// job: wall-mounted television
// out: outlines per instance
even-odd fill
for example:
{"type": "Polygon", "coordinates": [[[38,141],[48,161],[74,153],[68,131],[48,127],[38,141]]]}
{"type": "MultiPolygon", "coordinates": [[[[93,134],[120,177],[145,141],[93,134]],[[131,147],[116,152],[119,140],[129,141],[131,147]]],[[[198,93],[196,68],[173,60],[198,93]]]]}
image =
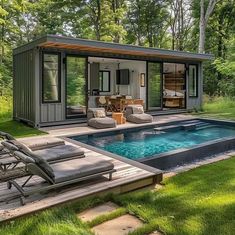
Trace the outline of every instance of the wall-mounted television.
{"type": "Polygon", "coordinates": [[[116,84],[119,85],[129,85],[129,69],[119,69],[121,70],[116,70],[116,84]]]}

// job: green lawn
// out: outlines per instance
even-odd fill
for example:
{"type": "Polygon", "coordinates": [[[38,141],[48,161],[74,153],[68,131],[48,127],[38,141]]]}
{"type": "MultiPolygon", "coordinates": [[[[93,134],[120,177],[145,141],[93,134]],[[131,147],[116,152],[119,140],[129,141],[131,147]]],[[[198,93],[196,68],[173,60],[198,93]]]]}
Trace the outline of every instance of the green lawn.
{"type": "Polygon", "coordinates": [[[108,219],[107,217],[99,218],[89,224],[84,224],[77,218],[76,213],[86,208],[91,207],[104,201],[111,200],[123,207],[115,213],[110,214],[112,218],[129,211],[145,221],[145,225],[131,234],[146,234],[157,229],[161,230],[164,234],[181,235],[234,235],[235,227],[235,158],[230,159],[198,168],[175,176],[164,181],[165,186],[161,189],[156,191],[151,191],[133,192],[128,194],[116,196],[108,196],[105,198],[95,198],[72,204],[54,209],[50,209],[27,218],[20,219],[6,225],[0,226],[1,234],[7,235],[14,234],[29,234],[33,235],[46,234],[82,234],[80,235],[90,234],[89,225],[93,225],[108,219]]]}
{"type": "Polygon", "coordinates": [[[195,114],[202,116],[203,117],[207,117],[221,119],[235,120],[235,99],[222,97],[218,97],[210,100],[208,99],[204,101],[205,103],[203,106],[203,111],[195,114]]]}
{"type": "Polygon", "coordinates": [[[22,123],[17,122],[12,120],[12,97],[10,96],[0,96],[0,131],[8,132],[9,133],[15,137],[17,138],[24,137],[36,136],[38,135],[47,134],[34,128],[28,126],[22,123]]]}
{"type": "Polygon", "coordinates": [[[21,123],[15,121],[10,120],[6,121],[0,122],[0,131],[8,132],[9,133],[15,137],[18,138],[23,137],[27,137],[41,135],[45,134],[47,133],[38,130],[34,128],[28,126],[22,123],[21,123]]]}

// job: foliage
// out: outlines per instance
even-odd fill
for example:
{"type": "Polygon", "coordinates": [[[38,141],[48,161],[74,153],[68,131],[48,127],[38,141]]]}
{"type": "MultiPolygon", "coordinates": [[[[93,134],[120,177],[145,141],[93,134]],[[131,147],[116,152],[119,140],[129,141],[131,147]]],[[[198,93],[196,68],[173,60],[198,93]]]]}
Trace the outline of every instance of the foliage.
{"type": "MultiPolygon", "coordinates": [[[[125,43],[146,46],[189,51],[196,52],[198,47],[199,35],[200,5],[200,1],[194,0],[169,0],[165,1],[161,0],[154,1],[154,0],[80,0],[75,1],[71,0],[39,0],[35,1],[23,0],[2,0],[0,6],[0,96],[7,96],[12,95],[12,49],[45,34],[55,34],[101,40],[119,43],[125,43]]],[[[207,94],[212,95],[220,95],[235,96],[234,54],[235,8],[235,0],[225,0],[223,1],[218,1],[207,23],[206,36],[205,51],[215,54],[216,60],[212,65],[209,61],[204,67],[204,89],[207,94]]],[[[207,8],[209,0],[205,0],[205,5],[207,8]]]]}
{"type": "Polygon", "coordinates": [[[202,111],[204,112],[198,113],[197,112],[197,116],[199,114],[200,116],[213,118],[220,119],[228,119],[235,120],[235,98],[228,97],[224,97],[218,96],[212,97],[208,96],[204,96],[203,102],[204,104],[202,108],[202,111]]]}
{"type": "Polygon", "coordinates": [[[152,191],[148,190],[136,192],[115,196],[109,195],[104,198],[95,197],[44,211],[26,218],[18,219],[10,223],[0,225],[1,233],[5,235],[18,234],[77,234],[81,235],[92,234],[89,227],[121,215],[127,211],[132,214],[134,214],[145,222],[143,226],[131,233],[133,235],[138,235],[149,234],[156,230],[160,230],[163,234],[176,235],[188,234],[193,235],[202,235],[206,234],[211,235],[218,235],[222,234],[227,235],[232,234],[235,229],[234,213],[235,207],[235,188],[233,187],[235,183],[235,158],[212,164],[195,169],[164,180],[164,185],[160,190],[152,191]],[[111,200],[124,207],[107,215],[99,217],[87,224],[82,223],[78,218],[76,214],[87,208],[93,207],[98,204],[111,200]]]}

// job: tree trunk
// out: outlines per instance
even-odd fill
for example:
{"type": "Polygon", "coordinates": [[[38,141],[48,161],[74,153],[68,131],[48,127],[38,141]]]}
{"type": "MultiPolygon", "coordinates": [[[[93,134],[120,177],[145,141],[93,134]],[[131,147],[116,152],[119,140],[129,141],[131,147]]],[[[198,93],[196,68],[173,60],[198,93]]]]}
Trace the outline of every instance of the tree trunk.
{"type": "Polygon", "coordinates": [[[198,52],[201,53],[205,53],[205,30],[206,26],[205,22],[204,5],[204,0],[201,0],[200,3],[200,18],[199,35],[199,47],[198,52]]]}
{"type": "Polygon", "coordinates": [[[209,18],[212,13],[217,2],[217,0],[210,0],[205,14],[205,4],[204,0],[200,0],[200,17],[199,34],[199,43],[198,52],[201,53],[205,53],[205,36],[206,26],[208,22],[209,18]]]}

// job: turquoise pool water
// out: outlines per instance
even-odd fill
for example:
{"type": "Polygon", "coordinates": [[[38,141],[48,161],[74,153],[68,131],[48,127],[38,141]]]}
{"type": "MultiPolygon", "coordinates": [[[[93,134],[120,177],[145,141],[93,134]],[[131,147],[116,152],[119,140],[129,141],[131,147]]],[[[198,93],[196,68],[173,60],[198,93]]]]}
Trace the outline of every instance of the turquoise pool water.
{"type": "Polygon", "coordinates": [[[91,136],[77,137],[72,138],[89,145],[120,155],[127,158],[135,160],[143,158],[147,158],[157,154],[163,153],[182,148],[189,148],[196,145],[210,141],[220,139],[226,137],[230,137],[235,136],[235,128],[222,126],[218,126],[209,126],[205,128],[201,128],[190,131],[180,130],[169,131],[163,132],[157,132],[153,129],[147,128],[149,129],[135,130],[135,131],[118,134],[111,133],[111,134],[104,136],[95,137],[91,136]]]}

